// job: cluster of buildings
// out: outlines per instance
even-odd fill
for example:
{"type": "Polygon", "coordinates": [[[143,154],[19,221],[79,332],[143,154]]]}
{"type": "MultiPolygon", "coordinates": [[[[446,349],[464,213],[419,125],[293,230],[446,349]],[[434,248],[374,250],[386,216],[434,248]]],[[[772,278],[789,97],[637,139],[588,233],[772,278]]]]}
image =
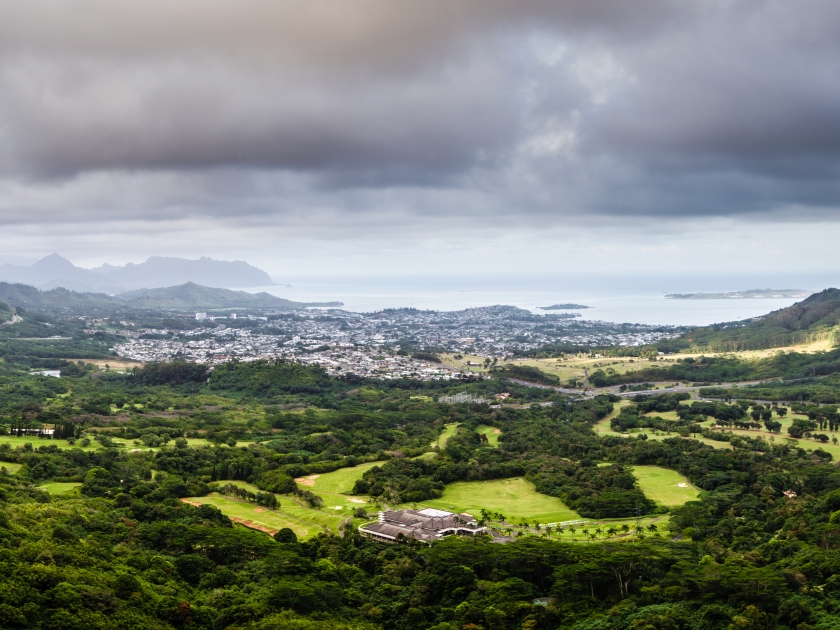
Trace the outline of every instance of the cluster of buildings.
{"type": "Polygon", "coordinates": [[[330,374],[337,376],[349,373],[364,377],[387,379],[409,378],[423,380],[443,380],[460,379],[463,374],[444,365],[397,354],[395,350],[366,345],[344,345],[330,341],[313,348],[296,336],[289,340],[282,336],[262,334],[246,329],[226,328],[207,338],[189,339],[200,335],[187,333],[172,339],[148,337],[161,336],[159,329],[151,333],[133,333],[125,342],[113,348],[120,357],[143,362],[169,361],[177,359],[214,365],[235,359],[242,361],[266,359],[281,359],[320,365],[330,374]]]}
{"type": "Polygon", "coordinates": [[[142,362],[179,359],[214,364],[237,358],[242,361],[279,358],[320,365],[332,374],[352,373],[368,377],[438,379],[460,378],[462,373],[444,365],[411,358],[402,348],[409,348],[478,355],[499,361],[507,360],[516,352],[539,348],[547,344],[610,345],[643,345],[676,335],[678,331],[642,325],[604,323],[552,315],[539,315],[511,306],[494,306],[446,312],[397,309],[371,313],[356,313],[334,309],[314,309],[263,316],[211,317],[204,313],[196,313],[194,328],[187,330],[131,328],[112,331],[125,337],[125,342],[113,348],[120,356],[142,362]]]}
{"type": "Polygon", "coordinates": [[[384,542],[396,542],[402,537],[430,543],[450,535],[476,535],[486,533],[488,528],[479,525],[473,516],[466,513],[458,514],[431,508],[419,510],[397,510],[380,512],[377,522],[369,523],[359,527],[359,533],[384,542]]]}

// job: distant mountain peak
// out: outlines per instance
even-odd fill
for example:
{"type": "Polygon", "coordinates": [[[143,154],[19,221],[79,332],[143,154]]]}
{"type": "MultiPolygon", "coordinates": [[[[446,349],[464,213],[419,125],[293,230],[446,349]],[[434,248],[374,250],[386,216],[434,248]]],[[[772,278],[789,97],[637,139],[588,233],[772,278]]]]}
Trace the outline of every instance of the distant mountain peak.
{"type": "Polygon", "coordinates": [[[44,289],[63,287],[77,291],[119,293],[141,289],[158,288],[180,285],[190,282],[206,287],[225,288],[244,288],[276,285],[266,272],[243,261],[223,261],[204,256],[198,259],[188,259],[173,257],[154,256],[139,264],[129,263],[124,266],[114,266],[106,263],[94,269],[85,269],[77,266],[59,254],[55,253],[43,258],[31,266],[23,266],[7,264],[0,266],[0,281],[22,283],[44,289]]]}
{"type": "Polygon", "coordinates": [[[70,261],[57,253],[53,253],[41,259],[32,265],[31,268],[42,268],[46,267],[55,268],[77,269],[77,267],[70,261]]]}

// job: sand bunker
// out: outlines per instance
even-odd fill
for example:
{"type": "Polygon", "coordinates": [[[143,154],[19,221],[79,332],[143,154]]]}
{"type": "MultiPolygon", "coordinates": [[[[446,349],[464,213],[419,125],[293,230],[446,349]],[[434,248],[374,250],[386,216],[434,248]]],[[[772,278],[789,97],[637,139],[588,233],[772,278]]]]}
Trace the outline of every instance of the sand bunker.
{"type": "Polygon", "coordinates": [[[295,478],[295,482],[301,485],[313,487],[315,484],[315,480],[321,475],[315,474],[305,477],[295,478]]]}
{"type": "Polygon", "coordinates": [[[494,429],[493,433],[496,434],[500,434],[501,432],[501,430],[499,429],[494,429]]]}
{"type": "Polygon", "coordinates": [[[683,488],[687,488],[689,487],[687,483],[680,483],[679,482],[678,487],[683,488]]]}
{"type": "Polygon", "coordinates": [[[265,511],[265,509],[260,508],[256,508],[254,511],[258,513],[266,512],[265,511]]]}
{"type": "Polygon", "coordinates": [[[363,504],[367,502],[366,501],[362,499],[356,498],[349,498],[348,501],[354,503],[359,503],[363,504]]]}

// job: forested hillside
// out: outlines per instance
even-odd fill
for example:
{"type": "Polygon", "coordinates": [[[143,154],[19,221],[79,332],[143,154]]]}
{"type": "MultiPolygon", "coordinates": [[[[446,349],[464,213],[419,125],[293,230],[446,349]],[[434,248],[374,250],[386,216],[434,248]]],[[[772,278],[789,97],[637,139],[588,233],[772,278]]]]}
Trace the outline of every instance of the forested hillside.
{"type": "Polygon", "coordinates": [[[503,378],[461,383],[333,379],[319,369],[278,362],[229,363],[214,369],[188,364],[154,364],[122,374],[74,362],[63,365],[61,379],[31,376],[11,360],[0,364],[0,533],[0,626],[12,628],[403,629],[626,629],[835,628],[840,604],[840,476],[831,455],[811,440],[771,440],[760,436],[705,443],[686,437],[706,416],[743,418],[743,406],[722,402],[690,407],[685,395],[639,396],[618,412],[616,396],[577,401],[550,390],[520,386],[503,378]],[[454,484],[524,478],[536,495],[561,501],[592,524],[572,532],[532,519],[517,521],[488,509],[475,517],[512,535],[506,544],[494,544],[489,536],[445,540],[428,547],[409,540],[390,545],[364,538],[357,530],[383,505],[409,505],[439,498],[454,484]],[[701,492],[698,500],[670,507],[650,498],[637,478],[638,467],[656,467],[677,472],[701,492]],[[435,402],[458,391],[487,399],[500,392],[510,394],[505,405],[435,402]],[[628,432],[644,426],[671,434],[599,435],[594,429],[605,422],[628,432]],[[340,492],[319,486],[319,479],[359,469],[340,492]],[[288,523],[270,536],[238,514],[288,523]],[[637,525],[619,529],[620,518],[637,525]]]}
{"type": "MultiPolygon", "coordinates": [[[[789,307],[778,310],[756,319],[743,322],[736,322],[695,329],[678,340],[686,347],[700,348],[715,352],[725,352],[782,347],[825,339],[836,342],[837,328],[840,323],[840,289],[829,288],[789,307]]],[[[673,341],[667,343],[674,345],[673,341]]]]}
{"type": "Polygon", "coordinates": [[[314,305],[341,306],[339,302],[320,304],[299,303],[274,296],[264,292],[255,294],[221,288],[206,287],[190,282],[182,285],[153,289],[142,289],[111,296],[103,293],[75,292],[60,287],[44,291],[28,285],[0,282],[0,299],[14,306],[52,313],[105,313],[157,309],[210,309],[243,308],[290,310],[314,305]]]}

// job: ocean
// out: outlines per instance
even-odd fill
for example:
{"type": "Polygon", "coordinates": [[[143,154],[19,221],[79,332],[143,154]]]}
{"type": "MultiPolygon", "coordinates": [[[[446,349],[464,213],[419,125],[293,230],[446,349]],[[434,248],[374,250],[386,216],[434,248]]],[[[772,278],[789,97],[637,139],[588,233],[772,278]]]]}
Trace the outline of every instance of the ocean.
{"type": "Polygon", "coordinates": [[[735,291],[761,288],[818,290],[838,284],[830,278],[813,277],[772,279],[757,277],[703,277],[685,278],[663,277],[636,277],[558,276],[544,275],[468,276],[454,274],[450,276],[370,277],[290,277],[277,286],[246,288],[251,293],[262,291],[291,300],[305,302],[339,301],[344,303],[343,309],[356,312],[369,312],[402,307],[446,311],[500,304],[516,306],[536,313],[559,312],[542,310],[537,307],[563,303],[583,304],[592,308],[576,310],[585,319],[624,323],[699,326],[746,319],[759,316],[795,303],[795,299],[756,298],[748,299],[685,300],[665,298],[666,293],[735,291]]]}

